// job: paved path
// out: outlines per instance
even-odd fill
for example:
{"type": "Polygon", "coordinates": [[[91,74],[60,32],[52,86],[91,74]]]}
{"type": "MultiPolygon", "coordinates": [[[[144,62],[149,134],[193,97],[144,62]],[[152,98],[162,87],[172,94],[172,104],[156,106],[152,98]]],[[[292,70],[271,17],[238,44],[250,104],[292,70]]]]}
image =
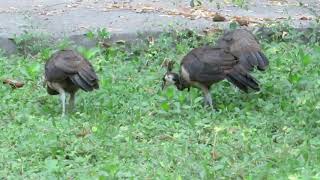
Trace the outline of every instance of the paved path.
{"type": "Polygon", "coordinates": [[[284,20],[290,17],[294,20],[295,26],[300,27],[308,26],[311,21],[315,19],[315,15],[308,8],[312,8],[320,14],[320,0],[303,0],[303,5],[296,0],[250,0],[245,9],[226,2],[226,0],[219,0],[212,3],[205,0],[202,6],[196,9],[190,7],[190,0],[85,0],[12,0],[6,1],[2,0],[0,3],[0,48],[5,46],[8,38],[21,34],[25,31],[32,32],[43,32],[57,38],[75,36],[79,37],[83,34],[93,29],[106,27],[112,34],[114,39],[129,38],[133,37],[139,32],[160,32],[167,29],[184,29],[188,28],[198,30],[215,27],[223,27],[237,16],[244,17],[248,17],[253,21],[249,25],[265,21],[284,20]],[[213,22],[212,17],[216,12],[227,18],[227,22],[213,22]]]}

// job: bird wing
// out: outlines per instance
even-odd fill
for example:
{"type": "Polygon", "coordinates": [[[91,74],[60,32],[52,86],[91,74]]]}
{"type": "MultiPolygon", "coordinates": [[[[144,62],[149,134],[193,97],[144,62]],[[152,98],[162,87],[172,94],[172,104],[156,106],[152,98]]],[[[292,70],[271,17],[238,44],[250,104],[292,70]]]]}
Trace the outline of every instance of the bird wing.
{"type": "Polygon", "coordinates": [[[73,51],[69,50],[71,51],[63,51],[63,53],[58,54],[58,55],[55,59],[54,63],[55,67],[62,71],[66,73],[71,74],[77,73],[82,66],[86,65],[86,63],[83,57],[73,51]]]}
{"type": "Polygon", "coordinates": [[[253,34],[250,32],[246,30],[242,29],[238,29],[238,30],[231,31],[224,34],[217,42],[217,47],[218,47],[230,50],[230,52],[234,55],[239,58],[240,62],[243,66],[245,68],[250,71],[252,71],[254,67],[256,67],[260,70],[264,70],[268,67],[269,62],[267,58],[261,51],[260,45],[253,34]]]}
{"type": "Polygon", "coordinates": [[[70,50],[62,50],[64,51],[59,51],[56,53],[52,55],[52,56],[47,62],[45,66],[45,75],[47,80],[52,82],[65,80],[67,77],[78,72],[79,68],[83,62],[83,58],[74,52],[70,50]]]}
{"type": "Polygon", "coordinates": [[[183,67],[187,70],[191,81],[194,81],[207,84],[213,83],[221,80],[225,78],[226,74],[231,70],[238,61],[234,56],[220,48],[215,48],[203,47],[201,48],[197,48],[193,50],[184,58],[182,63],[183,67]]]}
{"type": "Polygon", "coordinates": [[[90,62],[85,59],[79,54],[74,51],[70,50],[63,50],[53,55],[51,59],[47,62],[46,67],[46,79],[49,81],[54,81],[58,82],[67,79],[65,78],[70,78],[73,83],[77,85],[82,89],[86,91],[91,91],[91,90],[99,88],[98,82],[98,78],[90,62]]]}

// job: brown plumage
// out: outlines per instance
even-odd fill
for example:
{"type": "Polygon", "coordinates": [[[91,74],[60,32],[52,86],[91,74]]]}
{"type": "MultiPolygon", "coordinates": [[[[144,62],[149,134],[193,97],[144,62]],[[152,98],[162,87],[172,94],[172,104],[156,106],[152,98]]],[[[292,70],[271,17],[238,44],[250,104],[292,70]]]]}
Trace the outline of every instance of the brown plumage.
{"type": "Polygon", "coordinates": [[[62,102],[62,115],[66,114],[65,113],[65,107],[66,93],[70,93],[70,98],[69,102],[70,104],[70,108],[74,108],[75,94],[79,89],[79,88],[85,91],[91,91],[99,88],[98,82],[98,78],[92,66],[89,61],[85,59],[78,53],[72,50],[61,50],[52,55],[50,59],[46,62],[45,67],[45,82],[47,86],[47,90],[48,94],[53,95],[59,95],[62,102]]]}
{"type": "Polygon", "coordinates": [[[217,41],[216,46],[225,49],[229,50],[231,54],[232,54],[238,58],[243,67],[249,71],[252,71],[256,66],[258,70],[264,71],[268,66],[269,62],[266,56],[261,52],[261,48],[259,43],[255,37],[250,31],[243,29],[239,29],[232,31],[228,31],[217,41]]]}
{"type": "Polygon", "coordinates": [[[251,89],[256,91],[260,90],[258,82],[254,77],[249,74],[255,66],[260,70],[265,70],[268,65],[268,61],[261,51],[259,44],[251,33],[244,30],[237,30],[226,33],[223,37],[219,39],[216,47],[202,47],[191,50],[182,60],[180,66],[180,74],[174,73],[172,71],[172,64],[168,67],[168,71],[163,78],[163,87],[172,84],[176,86],[178,90],[183,90],[186,88],[195,87],[201,89],[204,94],[204,101],[212,107],[213,107],[212,100],[209,90],[211,85],[220,81],[226,79],[243,91],[247,92],[251,89]]]}

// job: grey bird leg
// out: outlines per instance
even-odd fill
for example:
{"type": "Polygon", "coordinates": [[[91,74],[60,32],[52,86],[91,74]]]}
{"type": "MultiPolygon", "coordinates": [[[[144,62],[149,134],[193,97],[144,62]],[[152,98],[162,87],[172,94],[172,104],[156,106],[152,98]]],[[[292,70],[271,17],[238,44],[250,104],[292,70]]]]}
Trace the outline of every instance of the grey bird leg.
{"type": "Polygon", "coordinates": [[[205,105],[209,105],[212,110],[213,112],[214,110],[212,99],[210,92],[208,88],[204,86],[201,86],[202,92],[203,90],[204,101],[205,105]]]}
{"type": "Polygon", "coordinates": [[[213,112],[214,110],[213,104],[210,92],[206,93],[204,95],[204,101],[206,105],[209,105],[213,112]]]}
{"type": "Polygon", "coordinates": [[[209,105],[212,109],[213,107],[213,105],[211,95],[212,94],[208,93],[204,95],[204,100],[208,106],[209,105]]]}
{"type": "Polygon", "coordinates": [[[61,85],[55,84],[56,88],[59,93],[60,98],[62,105],[62,117],[66,116],[65,115],[66,103],[66,94],[62,87],[59,86],[61,85]]]}
{"type": "Polygon", "coordinates": [[[64,90],[60,91],[62,92],[58,92],[60,93],[60,98],[62,105],[62,117],[66,116],[65,115],[66,107],[66,94],[64,90]]]}
{"type": "Polygon", "coordinates": [[[69,107],[70,111],[73,111],[75,106],[75,93],[70,93],[69,103],[69,107]]]}
{"type": "Polygon", "coordinates": [[[55,83],[47,82],[50,87],[50,88],[54,89],[59,92],[60,102],[61,100],[62,106],[62,117],[66,116],[65,115],[66,103],[66,94],[64,90],[59,83],[55,83]]]}

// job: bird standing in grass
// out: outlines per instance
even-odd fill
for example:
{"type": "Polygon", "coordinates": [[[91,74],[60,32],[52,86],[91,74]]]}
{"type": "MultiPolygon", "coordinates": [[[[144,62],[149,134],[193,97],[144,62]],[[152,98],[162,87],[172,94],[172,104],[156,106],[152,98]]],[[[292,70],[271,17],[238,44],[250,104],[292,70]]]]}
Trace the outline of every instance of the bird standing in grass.
{"type": "Polygon", "coordinates": [[[246,30],[240,29],[239,30],[231,31],[224,34],[218,41],[216,47],[208,47],[206,46],[193,49],[183,58],[180,64],[180,72],[179,74],[172,72],[173,67],[173,63],[169,63],[167,67],[167,71],[163,78],[163,82],[162,89],[167,86],[172,84],[176,86],[178,90],[183,90],[186,88],[195,87],[202,90],[204,97],[204,102],[213,108],[213,105],[210,90],[211,85],[220,81],[226,79],[243,91],[247,92],[251,89],[256,91],[260,90],[258,82],[250,73],[256,66],[258,70],[264,70],[268,67],[269,62],[265,55],[261,52],[260,46],[253,34],[246,30]]]}
{"type": "Polygon", "coordinates": [[[73,109],[75,104],[75,94],[79,89],[79,88],[85,91],[91,91],[99,88],[98,78],[90,62],[82,57],[80,54],[72,50],[60,50],[52,55],[50,59],[46,62],[45,67],[45,82],[47,89],[48,94],[53,95],[59,95],[62,105],[62,116],[66,115],[65,114],[66,108],[66,93],[70,94],[69,105],[70,109],[73,109]]]}

